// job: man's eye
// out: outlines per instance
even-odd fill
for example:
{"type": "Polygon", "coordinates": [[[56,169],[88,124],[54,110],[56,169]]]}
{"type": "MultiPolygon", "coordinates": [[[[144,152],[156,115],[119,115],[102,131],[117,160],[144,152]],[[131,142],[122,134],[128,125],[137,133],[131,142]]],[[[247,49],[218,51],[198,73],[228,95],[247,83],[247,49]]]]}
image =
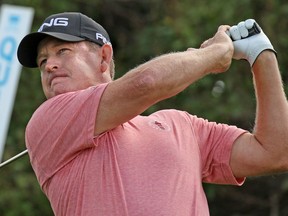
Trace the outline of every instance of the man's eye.
{"type": "Polygon", "coordinates": [[[67,48],[63,48],[58,51],[60,54],[66,52],[64,51],[68,51],[68,49],[67,48]]]}
{"type": "Polygon", "coordinates": [[[47,62],[47,59],[43,59],[39,61],[39,67],[40,67],[47,62]]]}

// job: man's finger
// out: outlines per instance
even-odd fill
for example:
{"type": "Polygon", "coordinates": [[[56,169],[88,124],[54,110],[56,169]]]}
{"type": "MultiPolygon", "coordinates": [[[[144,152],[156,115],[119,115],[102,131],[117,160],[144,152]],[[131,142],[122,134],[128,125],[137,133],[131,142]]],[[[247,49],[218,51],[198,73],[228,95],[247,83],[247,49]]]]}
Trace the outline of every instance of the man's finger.
{"type": "Polygon", "coordinates": [[[240,40],[241,39],[241,35],[237,26],[235,25],[233,26],[229,29],[229,31],[231,36],[233,40],[240,40]]]}
{"type": "Polygon", "coordinates": [[[239,23],[238,23],[237,27],[241,36],[241,38],[245,38],[248,37],[249,34],[248,29],[247,29],[244,21],[243,21],[239,23]]]}

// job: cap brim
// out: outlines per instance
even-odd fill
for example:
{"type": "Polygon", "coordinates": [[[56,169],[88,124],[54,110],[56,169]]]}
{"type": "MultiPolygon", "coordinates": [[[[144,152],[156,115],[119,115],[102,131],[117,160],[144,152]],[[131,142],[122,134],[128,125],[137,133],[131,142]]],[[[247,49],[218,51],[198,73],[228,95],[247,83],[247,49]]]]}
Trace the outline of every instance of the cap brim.
{"type": "Polygon", "coordinates": [[[62,40],[70,42],[74,42],[81,41],[85,40],[85,39],[75,36],[62,33],[54,32],[36,32],[27,35],[23,38],[18,47],[17,56],[19,61],[23,66],[33,68],[37,67],[37,63],[36,58],[37,60],[38,47],[39,43],[46,37],[49,36],[62,40]]]}

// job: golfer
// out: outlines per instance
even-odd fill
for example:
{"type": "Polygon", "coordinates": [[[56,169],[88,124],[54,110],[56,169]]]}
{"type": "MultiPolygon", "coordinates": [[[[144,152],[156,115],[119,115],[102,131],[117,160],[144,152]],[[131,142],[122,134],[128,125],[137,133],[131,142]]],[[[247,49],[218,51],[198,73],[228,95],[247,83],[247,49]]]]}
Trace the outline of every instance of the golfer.
{"type": "Polygon", "coordinates": [[[248,32],[258,24],[253,20],[246,20],[234,26],[221,25],[213,37],[203,42],[199,48],[161,55],[134,68],[118,79],[114,80],[113,48],[108,34],[102,26],[81,13],[69,12],[52,15],[45,19],[38,32],[32,33],[24,37],[18,48],[18,58],[21,64],[27,67],[39,67],[43,90],[47,100],[35,111],[26,128],[26,143],[31,163],[40,185],[50,202],[55,215],[64,216],[209,216],[209,210],[202,183],[242,185],[247,177],[283,172],[288,170],[288,108],[274,49],[269,40],[262,30],[253,36],[248,32]],[[227,72],[233,59],[246,59],[250,65],[253,76],[257,102],[255,125],[253,133],[234,126],[213,122],[183,111],[174,109],[158,111],[148,116],[140,115],[147,109],[158,102],[176,95],[198,80],[208,75],[227,72]]]}

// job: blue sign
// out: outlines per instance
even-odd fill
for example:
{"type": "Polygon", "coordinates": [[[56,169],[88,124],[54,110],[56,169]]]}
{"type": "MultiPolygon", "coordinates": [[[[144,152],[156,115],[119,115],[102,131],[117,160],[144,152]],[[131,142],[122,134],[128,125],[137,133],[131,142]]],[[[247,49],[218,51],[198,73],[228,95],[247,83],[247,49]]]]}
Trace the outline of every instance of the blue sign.
{"type": "Polygon", "coordinates": [[[18,86],[18,82],[20,75],[21,70],[21,66],[17,59],[16,54],[18,45],[23,37],[28,33],[29,33],[32,22],[34,12],[33,8],[24,7],[18,6],[6,5],[2,5],[0,15],[0,120],[0,162],[5,143],[11,115],[13,108],[14,101],[16,93],[18,86]]]}
{"type": "Polygon", "coordinates": [[[17,47],[17,43],[14,37],[9,36],[4,38],[2,39],[4,40],[0,41],[0,75],[1,73],[0,82],[0,87],[6,83],[8,82],[10,71],[11,73],[11,66],[17,47]]]}

